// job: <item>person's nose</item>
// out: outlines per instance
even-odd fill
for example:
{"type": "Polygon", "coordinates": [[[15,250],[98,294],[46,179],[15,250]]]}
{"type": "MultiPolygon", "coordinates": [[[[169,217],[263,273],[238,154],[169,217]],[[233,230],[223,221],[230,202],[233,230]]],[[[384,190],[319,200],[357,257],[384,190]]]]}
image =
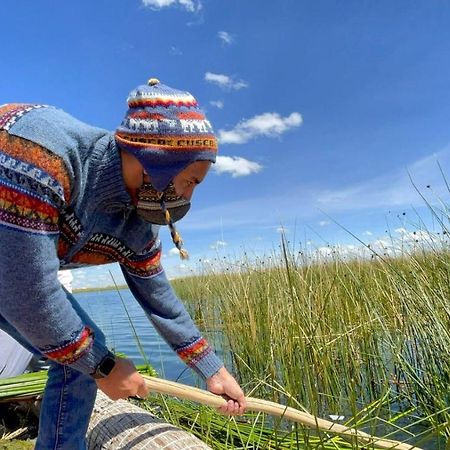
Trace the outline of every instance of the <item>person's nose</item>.
{"type": "Polygon", "coordinates": [[[195,186],[196,185],[190,185],[184,189],[180,196],[185,200],[188,201],[190,201],[192,197],[195,186]]]}

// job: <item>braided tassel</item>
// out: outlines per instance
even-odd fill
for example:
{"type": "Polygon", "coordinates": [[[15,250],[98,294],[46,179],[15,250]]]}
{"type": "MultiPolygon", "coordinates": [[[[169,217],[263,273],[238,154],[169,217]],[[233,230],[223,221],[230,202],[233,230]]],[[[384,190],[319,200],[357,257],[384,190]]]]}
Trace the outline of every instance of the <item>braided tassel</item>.
{"type": "Polygon", "coordinates": [[[162,197],[160,202],[163,213],[164,213],[165,219],[170,231],[173,243],[179,251],[180,257],[183,261],[189,259],[189,255],[187,251],[182,248],[183,244],[183,240],[182,240],[181,236],[176,229],[169,212],[162,197]]]}

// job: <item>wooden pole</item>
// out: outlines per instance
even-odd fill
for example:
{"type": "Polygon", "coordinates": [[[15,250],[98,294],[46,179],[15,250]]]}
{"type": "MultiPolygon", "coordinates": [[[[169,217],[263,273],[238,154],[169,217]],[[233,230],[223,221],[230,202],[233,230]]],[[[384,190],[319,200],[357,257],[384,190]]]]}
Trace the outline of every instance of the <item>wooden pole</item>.
{"type": "MultiPolygon", "coordinates": [[[[273,402],[255,398],[247,397],[247,411],[261,412],[285,418],[301,424],[327,432],[355,438],[361,443],[373,445],[378,448],[386,449],[409,450],[422,450],[418,447],[392,440],[379,438],[362,431],[329,421],[295,409],[273,402]]],[[[144,375],[145,382],[151,391],[176,397],[180,399],[188,400],[200,403],[204,405],[216,408],[226,404],[226,400],[220,396],[216,395],[204,390],[182,384],[144,375]]]]}

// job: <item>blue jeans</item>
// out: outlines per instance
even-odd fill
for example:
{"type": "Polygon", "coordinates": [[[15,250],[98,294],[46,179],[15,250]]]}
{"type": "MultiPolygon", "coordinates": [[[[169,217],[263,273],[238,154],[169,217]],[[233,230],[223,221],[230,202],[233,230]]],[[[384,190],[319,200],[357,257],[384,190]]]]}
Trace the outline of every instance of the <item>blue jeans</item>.
{"type": "MultiPolygon", "coordinates": [[[[41,407],[39,425],[39,431],[35,449],[40,450],[86,450],[86,433],[94,404],[97,390],[96,384],[93,378],[69,367],[52,362],[48,374],[48,378],[41,407]]],[[[67,295],[73,307],[86,325],[95,331],[95,338],[105,341],[104,335],[78,303],[72,295],[67,295]]],[[[0,328],[9,334],[26,348],[37,355],[42,355],[26,341],[15,328],[0,315],[0,328]]]]}

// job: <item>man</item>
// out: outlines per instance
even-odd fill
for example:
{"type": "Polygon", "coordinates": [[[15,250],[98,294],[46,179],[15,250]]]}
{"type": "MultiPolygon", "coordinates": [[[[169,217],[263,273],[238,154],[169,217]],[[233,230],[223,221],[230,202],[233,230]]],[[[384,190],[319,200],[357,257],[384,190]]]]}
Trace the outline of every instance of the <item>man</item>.
{"type": "Polygon", "coordinates": [[[225,414],[242,414],[246,405],[242,390],[195,326],[183,305],[175,295],[160,265],[161,248],[158,236],[159,224],[167,224],[182,257],[187,255],[173,223],[188,211],[193,190],[203,180],[216,155],[217,143],[210,124],[189,93],[171,88],[152,78],[147,85],[140,86],[129,94],[127,115],[115,134],[84,124],[58,109],[43,105],[23,105],[11,104],[0,107],[0,327],[28,348],[45,356],[52,362],[42,404],[37,449],[85,449],[85,435],[97,387],[115,400],[135,395],[145,397],[148,392],[143,379],[129,360],[115,357],[105,346],[103,334],[58,281],[58,268],[119,262],[128,286],[157,330],[185,362],[207,381],[207,389],[228,399],[227,405],[220,410],[225,414]]]}

